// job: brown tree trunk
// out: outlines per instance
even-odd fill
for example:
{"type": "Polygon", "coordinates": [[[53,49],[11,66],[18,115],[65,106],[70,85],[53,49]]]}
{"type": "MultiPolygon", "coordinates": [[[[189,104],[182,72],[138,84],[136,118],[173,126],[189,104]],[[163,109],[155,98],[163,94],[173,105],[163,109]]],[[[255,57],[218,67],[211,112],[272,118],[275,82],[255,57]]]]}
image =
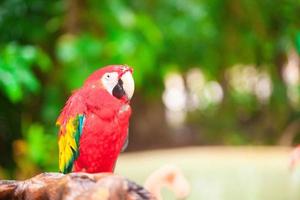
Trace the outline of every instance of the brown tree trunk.
{"type": "Polygon", "coordinates": [[[65,22],[65,32],[73,34],[78,34],[81,28],[81,20],[83,12],[82,11],[84,7],[84,0],[67,0],[67,4],[65,22]]]}

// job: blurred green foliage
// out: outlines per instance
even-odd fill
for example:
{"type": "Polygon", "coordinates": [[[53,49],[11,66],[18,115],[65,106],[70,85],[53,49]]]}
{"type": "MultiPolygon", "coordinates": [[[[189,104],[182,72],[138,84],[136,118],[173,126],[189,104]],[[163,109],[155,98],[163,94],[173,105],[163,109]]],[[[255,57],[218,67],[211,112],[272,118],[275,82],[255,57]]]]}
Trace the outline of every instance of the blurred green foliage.
{"type": "MultiPolygon", "coordinates": [[[[71,90],[80,87],[87,76],[101,66],[123,63],[134,67],[134,73],[137,89],[136,96],[139,107],[135,112],[145,112],[141,107],[151,106],[150,102],[161,102],[161,94],[163,90],[163,78],[171,71],[177,71],[184,74],[191,68],[200,68],[208,80],[215,80],[221,83],[225,95],[221,105],[208,107],[205,111],[197,111],[190,113],[187,119],[187,126],[194,127],[198,135],[192,144],[276,144],[281,136],[282,131],[299,116],[299,108],[290,105],[287,95],[287,89],[281,74],[288,53],[293,47],[300,53],[300,2],[292,0],[273,1],[245,0],[189,0],[185,1],[157,0],[146,1],[132,0],[101,1],[95,0],[3,0],[0,4],[0,98],[7,103],[1,107],[0,118],[4,118],[12,111],[8,108],[16,108],[20,111],[21,129],[18,138],[24,142],[24,155],[27,160],[27,166],[18,166],[18,152],[9,151],[6,158],[13,157],[20,174],[28,174],[27,169],[54,170],[57,160],[55,120],[71,90]],[[226,70],[234,64],[250,64],[267,72],[272,80],[273,90],[270,101],[262,106],[252,94],[239,93],[231,89],[226,80],[226,70]]],[[[16,137],[10,137],[10,131],[0,131],[0,144],[9,141],[12,149],[16,137]]],[[[0,165],[5,166],[5,160],[1,160],[0,165]]]]}
{"type": "Polygon", "coordinates": [[[41,87],[39,82],[33,73],[32,67],[36,64],[41,70],[46,71],[50,66],[51,62],[47,55],[40,50],[36,47],[32,46],[21,46],[14,43],[9,43],[5,46],[4,46],[0,54],[1,59],[0,62],[0,79],[2,92],[4,92],[12,102],[18,102],[23,99],[24,93],[28,92],[37,93],[41,87]]]}

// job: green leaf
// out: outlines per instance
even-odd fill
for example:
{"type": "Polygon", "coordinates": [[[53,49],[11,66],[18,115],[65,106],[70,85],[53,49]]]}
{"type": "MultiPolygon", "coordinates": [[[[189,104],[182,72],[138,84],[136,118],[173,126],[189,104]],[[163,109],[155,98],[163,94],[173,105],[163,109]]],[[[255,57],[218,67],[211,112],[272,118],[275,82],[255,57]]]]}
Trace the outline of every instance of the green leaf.
{"type": "Polygon", "coordinates": [[[298,31],[296,35],[295,42],[296,49],[299,55],[300,53],[300,31],[298,31]]]}

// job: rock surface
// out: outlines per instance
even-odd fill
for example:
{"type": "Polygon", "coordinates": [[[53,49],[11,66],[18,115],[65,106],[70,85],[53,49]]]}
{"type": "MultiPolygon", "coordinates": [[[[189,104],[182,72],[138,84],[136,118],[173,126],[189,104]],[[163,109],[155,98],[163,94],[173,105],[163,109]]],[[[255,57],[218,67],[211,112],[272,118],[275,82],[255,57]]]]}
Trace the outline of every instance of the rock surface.
{"type": "Polygon", "coordinates": [[[117,175],[106,173],[93,174],[83,173],[71,173],[66,175],[59,173],[43,173],[24,181],[18,181],[0,180],[0,200],[10,200],[8,199],[17,200],[156,200],[147,190],[133,182],[117,175]]]}

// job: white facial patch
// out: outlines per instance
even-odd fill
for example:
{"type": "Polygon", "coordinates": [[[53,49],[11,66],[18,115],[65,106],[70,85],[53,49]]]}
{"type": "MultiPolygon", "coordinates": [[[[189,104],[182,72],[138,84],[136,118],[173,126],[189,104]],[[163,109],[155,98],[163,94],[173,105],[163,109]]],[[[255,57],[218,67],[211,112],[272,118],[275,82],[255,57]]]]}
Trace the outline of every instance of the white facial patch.
{"type": "Polygon", "coordinates": [[[101,80],[103,85],[107,91],[111,94],[112,94],[112,91],[114,87],[118,84],[118,73],[116,72],[112,72],[110,73],[105,73],[102,78],[101,80]]]}

